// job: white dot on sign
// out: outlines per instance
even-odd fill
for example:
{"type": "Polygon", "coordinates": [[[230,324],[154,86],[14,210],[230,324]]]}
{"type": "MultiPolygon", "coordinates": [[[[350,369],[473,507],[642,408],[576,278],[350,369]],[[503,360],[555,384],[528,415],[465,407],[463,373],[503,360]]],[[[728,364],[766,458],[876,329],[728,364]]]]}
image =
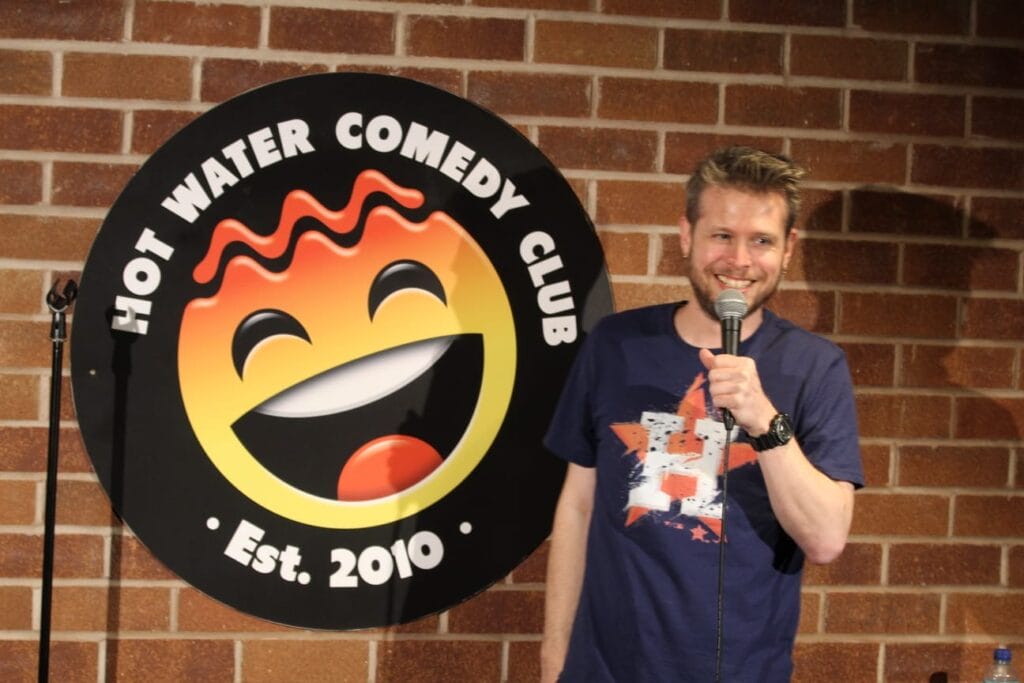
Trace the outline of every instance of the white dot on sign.
{"type": "Polygon", "coordinates": [[[214,517],[209,517],[206,523],[208,530],[216,530],[220,527],[220,522],[218,518],[214,517]]]}
{"type": "Polygon", "coordinates": [[[298,582],[302,585],[308,585],[311,580],[311,575],[307,572],[301,572],[298,576],[298,582]]]}
{"type": "Polygon", "coordinates": [[[470,522],[464,522],[460,524],[459,530],[463,535],[467,535],[472,532],[472,526],[470,522]]]}

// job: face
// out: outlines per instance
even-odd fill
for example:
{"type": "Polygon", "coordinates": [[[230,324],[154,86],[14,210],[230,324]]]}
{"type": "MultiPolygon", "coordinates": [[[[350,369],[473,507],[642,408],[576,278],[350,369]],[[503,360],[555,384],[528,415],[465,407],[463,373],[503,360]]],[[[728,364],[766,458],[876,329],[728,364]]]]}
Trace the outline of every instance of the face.
{"type": "Polygon", "coordinates": [[[737,189],[712,186],[705,190],[701,198],[701,213],[696,225],[691,225],[685,217],[680,221],[682,254],[688,258],[689,268],[687,273],[698,301],[704,311],[715,320],[714,301],[721,292],[727,289],[736,289],[742,292],[748,303],[748,317],[758,311],[776,290],[792,256],[796,240],[796,230],[791,230],[787,238],[785,227],[787,212],[785,199],[778,193],[753,193],[737,189]]]}

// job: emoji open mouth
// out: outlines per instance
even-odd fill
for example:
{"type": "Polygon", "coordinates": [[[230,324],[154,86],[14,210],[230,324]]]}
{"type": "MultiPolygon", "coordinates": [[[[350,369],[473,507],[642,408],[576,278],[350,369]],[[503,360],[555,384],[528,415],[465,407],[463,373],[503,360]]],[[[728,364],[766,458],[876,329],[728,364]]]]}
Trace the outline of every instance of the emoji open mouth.
{"type": "Polygon", "coordinates": [[[455,448],[468,426],[480,394],[483,368],[483,340],[480,334],[460,334],[410,343],[346,363],[291,387],[249,411],[232,425],[235,434],[257,461],[278,478],[307,493],[333,500],[367,500],[387,496],[408,488],[434,471],[455,448]]]}

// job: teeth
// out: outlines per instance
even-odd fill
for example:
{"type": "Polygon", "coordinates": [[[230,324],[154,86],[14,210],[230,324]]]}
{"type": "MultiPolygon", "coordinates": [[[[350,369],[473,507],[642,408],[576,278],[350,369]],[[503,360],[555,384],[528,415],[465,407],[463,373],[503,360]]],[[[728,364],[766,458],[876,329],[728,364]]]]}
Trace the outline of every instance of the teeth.
{"type": "Polygon", "coordinates": [[[739,280],[720,275],[716,276],[718,280],[727,286],[738,289],[742,289],[752,284],[753,280],[739,280]]]}

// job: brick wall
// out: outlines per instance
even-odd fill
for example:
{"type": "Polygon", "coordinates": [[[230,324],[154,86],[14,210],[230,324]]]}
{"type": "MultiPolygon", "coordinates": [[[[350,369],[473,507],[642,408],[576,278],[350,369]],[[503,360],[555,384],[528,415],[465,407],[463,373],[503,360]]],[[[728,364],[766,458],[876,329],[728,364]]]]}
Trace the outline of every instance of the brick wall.
{"type": "MultiPolygon", "coordinates": [[[[851,543],[840,561],[806,572],[796,680],[888,681],[979,680],[994,643],[1010,643],[1024,659],[1024,267],[1024,15],[1018,0],[437,0],[418,2],[339,0],[236,0],[219,4],[138,0],[0,0],[0,679],[35,679],[49,370],[48,315],[42,298],[56,274],[78,271],[106,211],[135,169],[172,133],[213,105],[263,82],[319,71],[366,70],[415,77],[483,104],[519,127],[564,171],[599,227],[619,309],[680,297],[684,287],[674,227],[682,206],[680,186],[695,159],[725,140],[752,143],[792,154],[811,167],[800,254],[776,302],[777,311],[845,346],[856,384],[868,488],[859,493],[851,543]]],[[[534,680],[542,620],[544,549],[491,590],[447,612],[396,629],[347,633],[312,632],[276,626],[229,610],[172,577],[116,522],[80,444],[70,400],[64,402],[51,672],[60,681],[135,680],[273,681],[295,679],[333,681],[534,680]]]]}

